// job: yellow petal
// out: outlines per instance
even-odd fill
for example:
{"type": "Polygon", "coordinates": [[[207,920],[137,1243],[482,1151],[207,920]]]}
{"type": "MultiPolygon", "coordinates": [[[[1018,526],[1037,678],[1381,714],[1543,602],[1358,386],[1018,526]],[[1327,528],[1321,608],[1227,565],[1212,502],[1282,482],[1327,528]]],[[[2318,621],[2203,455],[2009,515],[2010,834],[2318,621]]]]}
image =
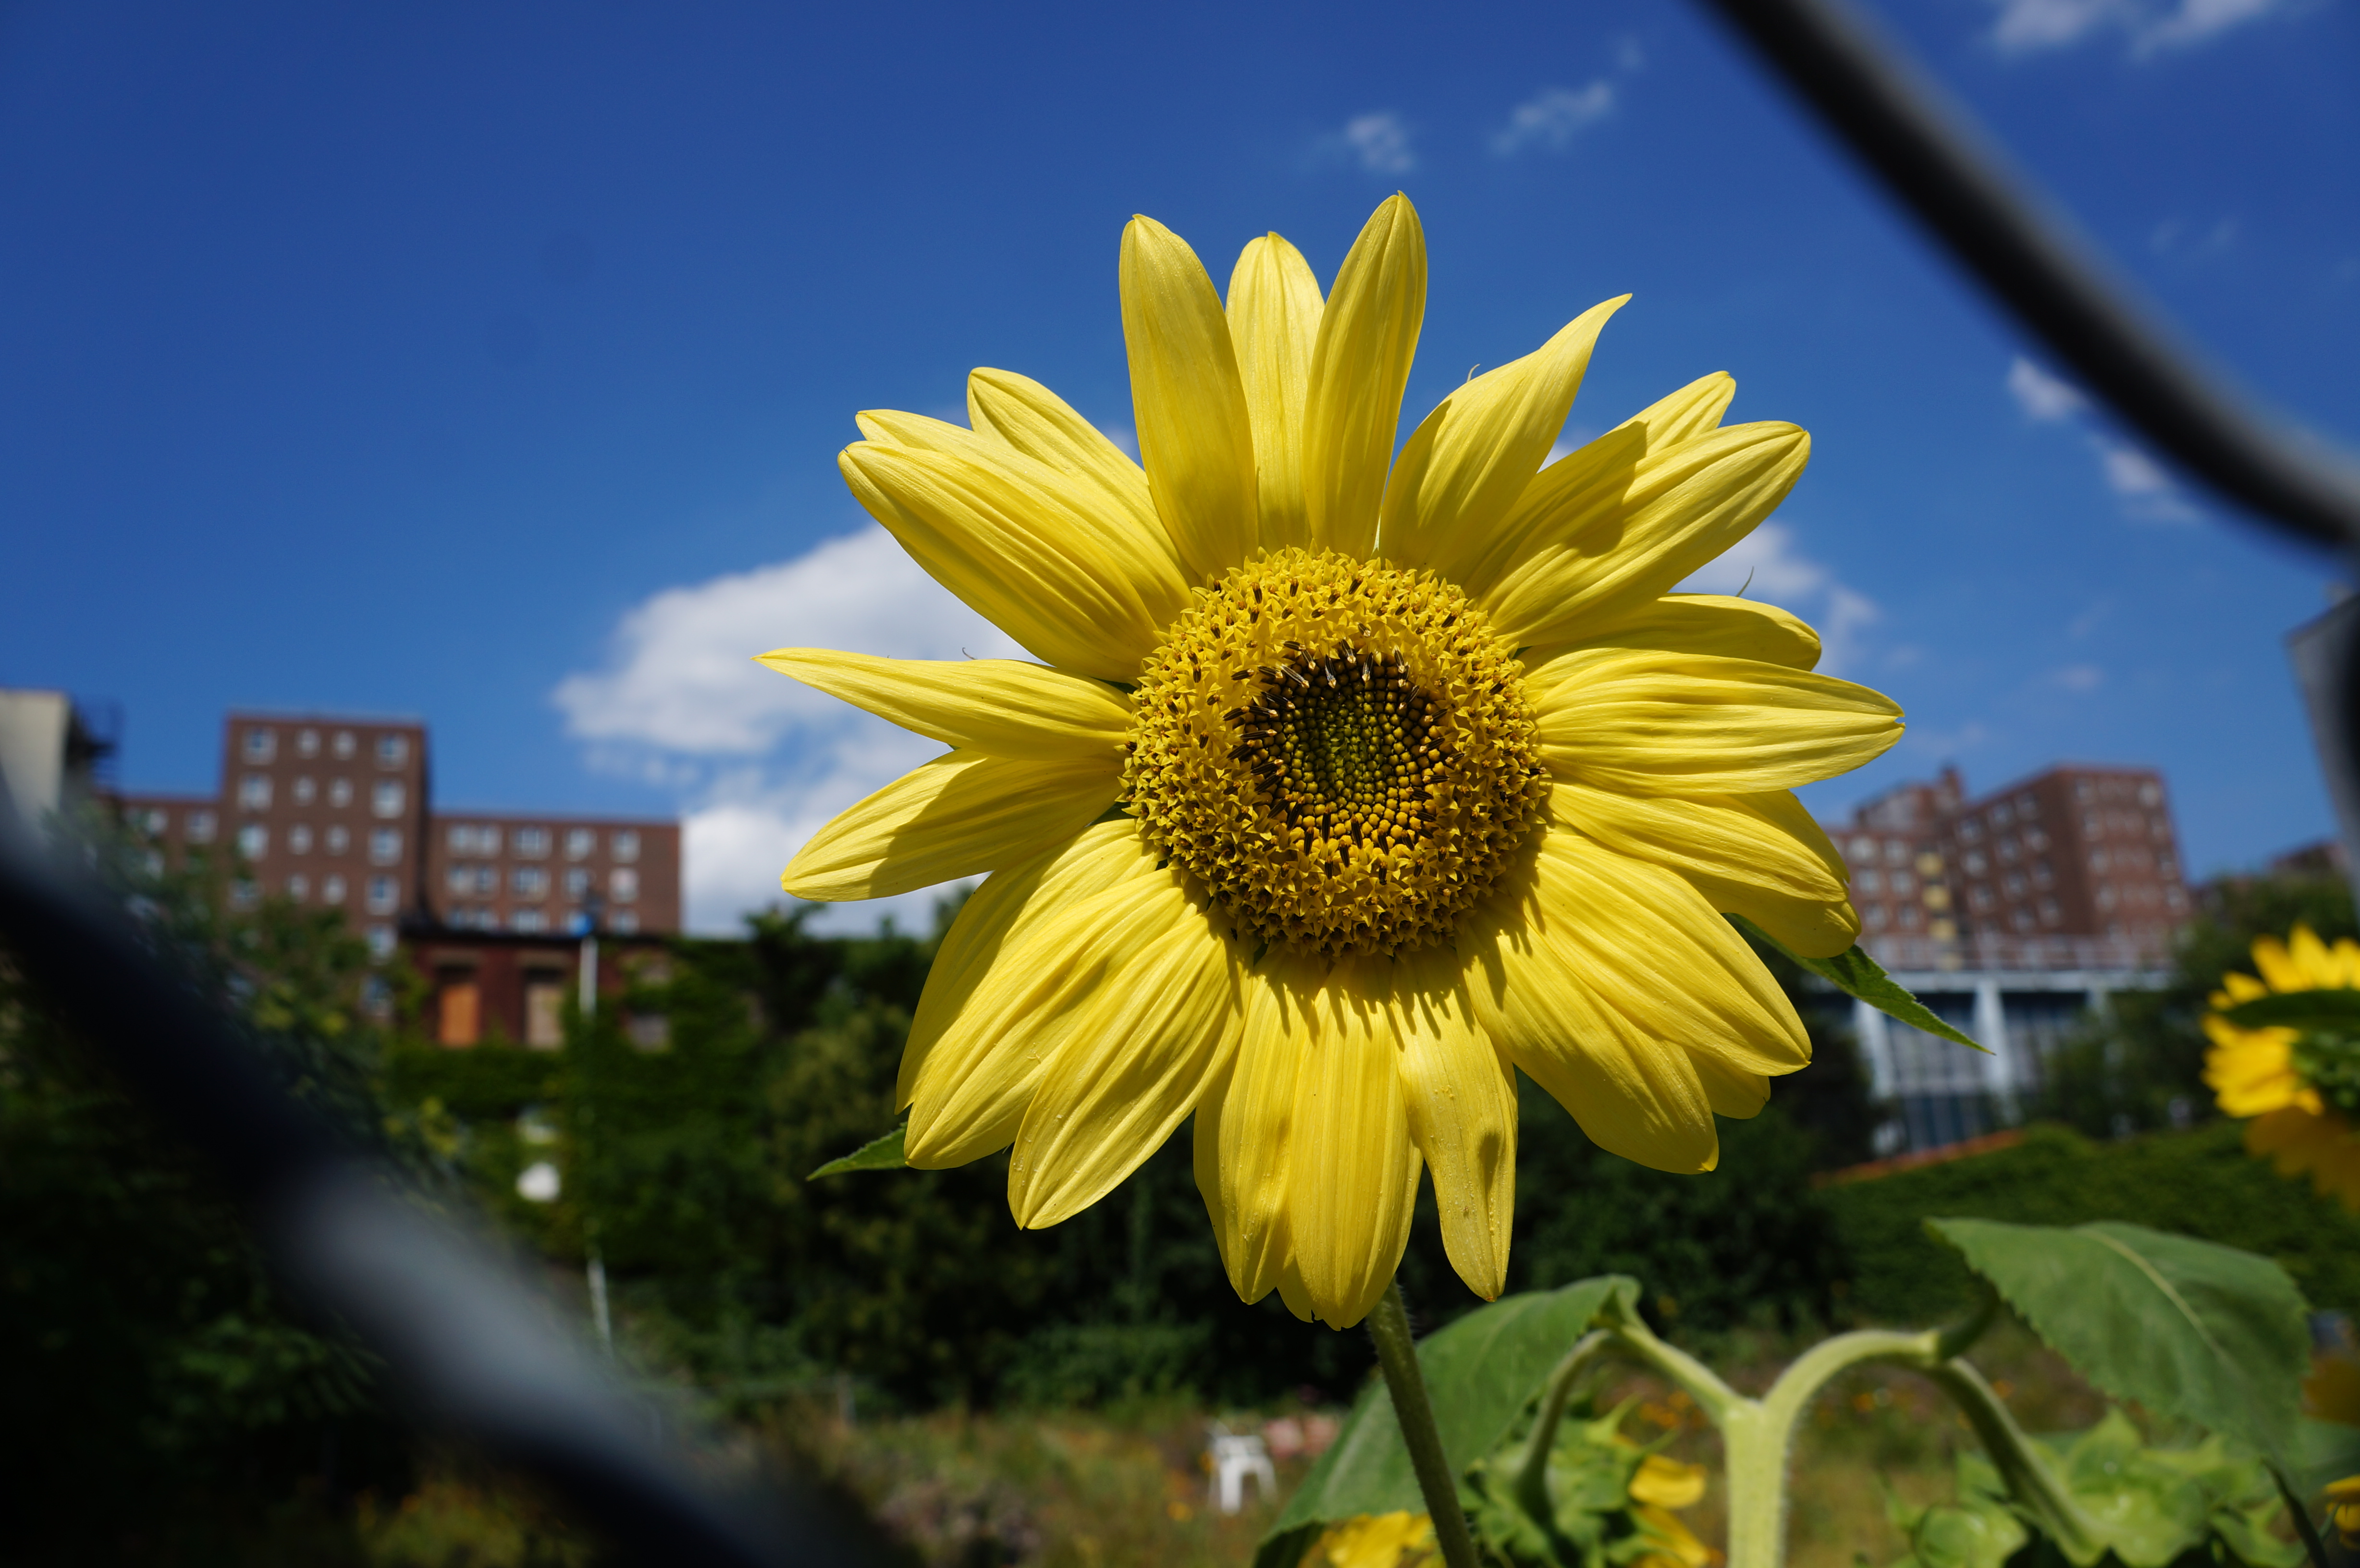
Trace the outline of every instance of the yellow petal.
{"type": "Polygon", "coordinates": [[[1579,783],[1558,783],[1550,793],[1552,819],[1623,855],[1646,860],[1681,873],[1765,887],[1790,898],[1815,902],[1841,901],[1847,896],[1842,860],[1824,832],[1789,792],[1683,798],[1626,795],[1579,783]]]}
{"type": "Polygon", "coordinates": [[[969,419],[977,434],[988,436],[1088,487],[1125,528],[1170,556],[1170,539],[1155,512],[1143,470],[1100,431],[1040,383],[1012,372],[980,367],[970,374],[967,384],[969,419]]]}
{"type": "MultiPolygon", "coordinates": [[[[1055,918],[1069,906],[1129,879],[1153,874],[1157,855],[1141,841],[1134,820],[1125,817],[1092,824],[1069,843],[992,874],[961,907],[930,965],[906,1043],[897,1087],[896,1111],[908,1108],[937,1043],[971,1005],[974,994],[1003,953],[1022,947],[1033,936],[1044,918],[1055,918]]],[[[979,1036],[971,1027],[963,1037],[971,1042],[979,1036]]]]}
{"type": "Polygon", "coordinates": [[[1160,927],[1143,929],[1137,948],[1087,1004],[1045,1071],[1017,1133],[1010,1171],[1010,1206],[1020,1226],[1037,1229],[1060,1223],[1102,1198],[1166,1141],[1236,1049],[1243,1015],[1244,957],[1175,881],[1153,888],[1160,927]]]}
{"type": "Polygon", "coordinates": [[[1730,427],[1657,450],[1629,430],[1610,433],[1582,467],[1573,467],[1580,452],[1552,467],[1528,486],[1501,528],[1508,563],[1491,582],[1469,585],[1502,636],[1519,645],[1544,647],[1576,639],[1657,598],[1750,533],[1783,499],[1808,461],[1808,437],[1790,424],[1765,423],[1730,427]]]}
{"type": "Polygon", "coordinates": [[[1227,314],[1250,414],[1259,480],[1260,543],[1273,550],[1311,543],[1304,501],[1302,462],[1304,416],[1323,301],[1317,278],[1298,251],[1275,233],[1248,242],[1229,284],[1227,314]]]}
{"type": "Polygon", "coordinates": [[[1798,1070],[1811,1061],[1808,1036],[1785,993],[1745,942],[1684,879],[1658,866],[1616,854],[1595,842],[1552,828],[1543,842],[1538,869],[1542,912],[1556,940],[1576,954],[1590,987],[1655,1040],[1688,1053],[1715,1055],[1748,1072],[1775,1075],[1798,1070]]]}
{"type": "Polygon", "coordinates": [[[1098,681],[1016,660],[978,659],[958,662],[896,659],[826,649],[787,648],[759,656],[759,662],[903,727],[962,749],[1007,757],[1117,757],[1131,720],[1131,704],[1122,692],[1098,681]]]}
{"type": "Polygon", "coordinates": [[[1687,1051],[1647,1034],[1585,972],[1586,946],[1573,940],[1579,914],[1567,909],[1563,888],[1546,889],[1536,855],[1515,880],[1504,878],[1491,903],[1461,924],[1461,949],[1470,956],[1470,988],[1480,1024],[1518,1066],[1563,1105],[1596,1145],[1651,1168],[1685,1173],[1710,1170],[1717,1163],[1718,1146],[1710,1097],[1687,1051]]]}
{"type": "Polygon", "coordinates": [[[1800,618],[1775,605],[1723,595],[1670,594],[1641,604],[1616,617],[1612,625],[1590,628],[1575,642],[1519,655],[1534,669],[1568,652],[1601,648],[1647,648],[1752,659],[1807,670],[1814,669],[1822,652],[1819,635],[1800,618]]]}
{"type": "Polygon", "coordinates": [[[1175,614],[1188,602],[1187,583],[1171,540],[1147,501],[1145,475],[1120,452],[1043,387],[1004,373],[976,372],[968,378],[971,417],[998,415],[1019,440],[987,423],[971,430],[928,417],[894,411],[863,410],[855,420],[871,444],[946,456],[991,474],[1000,490],[1012,492],[1072,532],[1088,537],[1126,572],[1151,615],[1175,614]],[[1000,383],[978,397],[978,381],[983,376],[1000,376],[1000,383]],[[1038,397],[1020,399],[1014,394],[1022,388],[1038,397]],[[1120,470],[1098,460],[1109,453],[1120,470]]]}
{"type": "Polygon", "coordinates": [[[1422,324],[1426,282],[1426,258],[1421,226],[1408,198],[1397,193],[1382,203],[1363,227],[1337,275],[1319,324],[1306,408],[1302,466],[1307,520],[1313,544],[1356,557],[1368,557],[1374,548],[1380,508],[1397,434],[1400,408],[1422,324]]]}
{"type": "Polygon", "coordinates": [[[1290,1253],[1287,1197],[1297,1086],[1308,1028],[1297,994],[1317,988],[1301,962],[1273,953],[1245,982],[1245,1003],[1238,1049],[1228,1073],[1197,1107],[1194,1131],[1196,1171],[1230,1281],[1241,1301],[1257,1301],[1278,1284],[1290,1253]]]}
{"type": "Polygon", "coordinates": [[[1157,583],[1156,562],[1143,554],[1125,561],[1108,547],[1103,528],[1054,485],[1017,483],[1003,463],[982,464],[959,454],[862,442],[845,450],[838,464],[856,497],[929,574],[1046,663],[1109,680],[1131,681],[1171,619],[1167,593],[1152,606],[1141,585],[1157,583]]]}
{"type": "Polygon", "coordinates": [[[1573,497],[1592,495],[1620,473],[1625,486],[1644,456],[1660,453],[1714,430],[1734,395],[1734,381],[1718,372],[1690,384],[1542,470],[1519,495],[1508,514],[1478,550],[1470,543],[1454,572],[1453,581],[1481,601],[1505,574],[1521,568],[1531,555],[1555,537],[1552,528],[1573,497]]]}
{"type": "Polygon", "coordinates": [[[1629,1484],[1628,1494],[1634,1502],[1667,1508],[1685,1508],[1701,1500],[1707,1488],[1707,1474],[1702,1466],[1674,1461],[1662,1454],[1647,1454],[1629,1484]]]}
{"type": "Polygon", "coordinates": [[[1052,900],[1043,892],[1036,919],[1029,909],[1021,941],[1008,941],[930,1049],[917,1078],[905,1144],[912,1166],[939,1168],[964,1164],[1011,1143],[1043,1073],[1101,989],[1115,983],[1141,945],[1169,926],[1167,898],[1175,878],[1150,866],[1086,898],[1052,900]]]}
{"type": "Polygon", "coordinates": [[[1124,230],[1120,273],[1122,315],[1139,444],[1155,505],[1185,569],[1201,583],[1242,562],[1255,547],[1258,488],[1253,436],[1240,373],[1221,301],[1196,255],[1177,235],[1151,219],[1136,215],[1124,230]]]}
{"type": "Polygon", "coordinates": [[[1397,960],[1390,1020],[1400,1043],[1400,1073],[1409,1134],[1432,1175],[1447,1254],[1467,1287],[1484,1301],[1495,1300],[1504,1288],[1513,1219],[1517,1112],[1513,1073],[1474,1022],[1459,957],[1452,950],[1439,945],[1401,954],[1397,960]]]}
{"type": "Polygon", "coordinates": [[[1714,1114],[1735,1119],[1751,1119],[1767,1104],[1771,1093],[1767,1075],[1744,1071],[1710,1054],[1693,1054],[1688,1059],[1697,1073],[1714,1114]]]}
{"type": "Polygon", "coordinates": [[[821,902],[888,897],[1016,864],[1072,839],[1115,800],[1120,769],[1100,758],[1024,760],[955,751],[920,767],[840,813],[813,836],[786,868],[781,886],[791,895],[821,902]]]}
{"type": "Polygon", "coordinates": [[[1558,779],[1634,794],[1767,793],[1832,777],[1873,760],[1900,738],[1900,708],[1880,693],[1847,681],[1760,661],[1654,651],[1603,649],[1568,654],[1535,670],[1530,680],[1545,760],[1558,779]]]}
{"type": "Polygon", "coordinates": [[[1395,462],[1382,502],[1379,550],[1385,559],[1402,565],[1429,566],[1455,581],[1459,568],[1480,561],[1508,509],[1534,478],[1564,424],[1601,329],[1628,295],[1598,305],[1571,322],[1532,354],[1474,378],[1445,398],[1411,436],[1395,462]]]}
{"type": "Polygon", "coordinates": [[[1405,1248],[1421,1160],[1409,1136],[1396,1046],[1381,1001],[1386,985],[1374,961],[1347,961],[1338,964],[1320,990],[1305,998],[1310,1027],[1297,1090],[1295,1146],[1289,1178],[1290,1235],[1306,1302],[1317,1318],[1339,1330],[1358,1324],[1390,1284],[1405,1248]]]}

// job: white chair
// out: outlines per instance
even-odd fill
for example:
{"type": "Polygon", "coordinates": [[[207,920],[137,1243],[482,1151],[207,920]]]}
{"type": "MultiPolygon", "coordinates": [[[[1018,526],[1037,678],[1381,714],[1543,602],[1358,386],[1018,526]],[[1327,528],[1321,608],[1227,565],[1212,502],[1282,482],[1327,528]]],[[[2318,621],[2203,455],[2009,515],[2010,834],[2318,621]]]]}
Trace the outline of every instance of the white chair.
{"type": "Polygon", "coordinates": [[[1244,1482],[1250,1475],[1257,1480],[1262,1499],[1269,1502],[1275,1489],[1276,1475],[1263,1438],[1257,1433],[1233,1434],[1218,1422],[1210,1427],[1211,1488],[1213,1500],[1222,1513],[1233,1516],[1242,1508],[1244,1482]]]}

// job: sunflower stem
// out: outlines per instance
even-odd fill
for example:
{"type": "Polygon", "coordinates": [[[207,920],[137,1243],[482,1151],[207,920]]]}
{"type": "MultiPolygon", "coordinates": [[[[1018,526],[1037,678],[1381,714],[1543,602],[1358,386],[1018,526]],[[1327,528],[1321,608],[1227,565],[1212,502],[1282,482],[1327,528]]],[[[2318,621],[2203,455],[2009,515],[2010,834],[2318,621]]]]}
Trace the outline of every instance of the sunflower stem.
{"type": "Polygon", "coordinates": [[[1446,1454],[1419,1365],[1398,1282],[1387,1287],[1368,1317],[1368,1325],[1398,1421],[1447,1568],[1477,1568],[1477,1557],[1468,1522],[1459,1498],[1455,1474],[1446,1454]]]}

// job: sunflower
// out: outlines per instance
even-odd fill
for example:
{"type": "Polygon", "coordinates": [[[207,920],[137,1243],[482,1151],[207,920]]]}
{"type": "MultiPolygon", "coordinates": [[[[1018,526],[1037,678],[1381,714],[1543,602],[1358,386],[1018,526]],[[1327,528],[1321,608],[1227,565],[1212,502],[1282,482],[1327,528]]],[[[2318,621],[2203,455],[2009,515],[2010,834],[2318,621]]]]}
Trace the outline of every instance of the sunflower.
{"type": "Polygon", "coordinates": [[[1734,383],[1707,376],[1555,463],[1548,462],[1601,328],[1623,299],[1585,312],[1536,352],[1454,389],[1394,453],[1399,410],[1423,315],[1426,257],[1415,210],[1397,194],[1363,228],[1325,298],[1304,257],[1275,234],[1247,245],[1223,299],[1186,244],[1144,216],[1125,228],[1119,273],[1140,463],[1034,381],[986,368],[968,378],[968,424],[870,411],[839,464],[856,496],[927,572],[1041,660],[903,661],[808,648],[763,655],[765,663],[952,748],[836,817],[792,859],[782,886],[806,899],[873,898],[989,873],[945,935],[916,1013],[899,1082],[910,1165],[940,1169],[1010,1149],[1010,1201],[1021,1225],[1053,1225],[1104,1196],[1194,1113],[1196,1175],[1234,1288],[1342,1328],[1360,1321],[1395,1271],[1422,1171],[1432,1174],[1449,1258],[1479,1296],[1500,1293],[1508,1252],[1520,1067],[1606,1149],[1670,1171],[1713,1168],[1716,1115],[1750,1116],[1809,1050],[1794,1008],[1722,912],[1743,914],[1802,954],[1842,953],[1857,934],[1840,855],[1788,790],[1872,759],[1900,734],[1892,702],[1813,670],[1819,641],[1795,615],[1742,598],[1669,592],[1759,524],[1801,473],[1808,438],[1790,424],[1721,425],[1734,383]]]}
{"type": "Polygon", "coordinates": [[[2272,993],[2360,988],[2360,945],[2346,938],[2330,947],[2305,925],[2296,925],[2288,942],[2266,934],[2254,942],[2251,953],[2261,979],[2235,972],[2226,973],[2202,1023],[2214,1045],[2207,1053],[2204,1079],[2225,1115],[2249,1119],[2245,1138],[2252,1154],[2271,1159],[2283,1176],[2310,1174],[2318,1191],[2360,1211],[2360,1138],[2355,1138],[2351,1115],[2360,1108],[2360,1040],[2286,1027],[2241,1029],[2219,1015],[2232,1007],[2272,993]]]}

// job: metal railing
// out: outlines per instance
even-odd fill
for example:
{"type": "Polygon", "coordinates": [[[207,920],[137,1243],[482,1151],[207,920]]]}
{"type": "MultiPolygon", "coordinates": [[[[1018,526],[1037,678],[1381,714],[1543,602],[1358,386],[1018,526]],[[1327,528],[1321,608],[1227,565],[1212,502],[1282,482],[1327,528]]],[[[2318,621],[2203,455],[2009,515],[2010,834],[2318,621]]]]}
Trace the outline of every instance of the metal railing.
{"type": "Polygon", "coordinates": [[[1860,943],[1886,971],[1898,973],[1963,972],[2054,973],[2088,972],[2106,973],[2149,972],[2169,967],[2172,957],[2172,939],[2163,934],[2144,938],[2070,936],[2017,936],[2000,933],[1978,933],[1945,940],[1902,934],[1868,937],[1860,943]]]}
{"type": "MultiPolygon", "coordinates": [[[[235,1029],[147,952],[127,916],[84,879],[33,853],[0,810],[0,940],[136,1090],[222,1171],[284,1277],[314,1305],[342,1317],[386,1360],[386,1386],[419,1417],[546,1481],[632,1559],[670,1564],[848,1563],[876,1555],[876,1542],[838,1527],[811,1498],[774,1498],[763,1513],[722,1501],[606,1373],[576,1332],[560,1326],[489,1250],[423,1213],[266,1077],[235,1029]]],[[[1947,248],[2164,454],[2262,524],[2312,543],[2347,548],[2360,539],[2360,480],[2341,458],[2293,445],[2166,342],[2076,245],[2064,240],[1941,101],[1855,18],[1826,0],[1711,0],[1947,248]]],[[[2342,712],[2355,688],[2345,670],[2342,712]]]]}

